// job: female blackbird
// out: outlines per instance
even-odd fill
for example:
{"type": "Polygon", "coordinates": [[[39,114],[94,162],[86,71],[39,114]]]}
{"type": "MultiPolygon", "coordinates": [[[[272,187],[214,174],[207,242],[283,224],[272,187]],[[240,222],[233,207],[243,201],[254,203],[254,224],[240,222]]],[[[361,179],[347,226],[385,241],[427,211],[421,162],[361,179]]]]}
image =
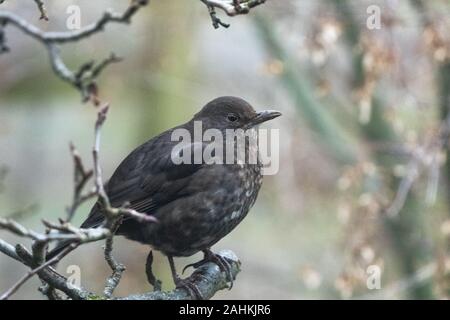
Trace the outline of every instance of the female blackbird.
{"type": "MultiPolygon", "coordinates": [[[[255,127],[261,123],[282,115],[276,111],[268,111],[256,112],[248,102],[236,97],[225,96],[215,99],[204,106],[189,122],[166,131],[144,143],[128,155],[114,172],[105,189],[112,206],[119,207],[126,203],[128,207],[139,212],[153,215],[159,221],[155,223],[142,223],[130,218],[124,218],[116,233],[132,240],[149,245],[165,254],[168,258],[175,284],[184,288],[196,290],[177,276],[172,257],[190,256],[202,250],[205,256],[201,262],[214,261],[223,269],[228,269],[228,263],[209,249],[237,226],[247,214],[255,201],[262,182],[261,163],[257,157],[259,161],[227,164],[209,163],[205,161],[176,164],[173,160],[173,149],[181,143],[172,136],[175,130],[190,134],[193,138],[200,122],[202,133],[208,129],[218,129],[225,138],[227,129],[235,130],[240,129],[256,131],[255,127]]],[[[94,228],[102,225],[104,218],[99,201],[92,209],[81,228],[94,228]]],[[[203,152],[210,142],[192,141],[182,148],[181,154],[187,150],[203,152]]],[[[48,254],[49,259],[65,248],[66,243],[62,243],[48,254]]],[[[258,152],[257,147],[246,142],[244,150],[250,154],[258,152]]],[[[223,146],[235,142],[223,139],[223,146]]]]}

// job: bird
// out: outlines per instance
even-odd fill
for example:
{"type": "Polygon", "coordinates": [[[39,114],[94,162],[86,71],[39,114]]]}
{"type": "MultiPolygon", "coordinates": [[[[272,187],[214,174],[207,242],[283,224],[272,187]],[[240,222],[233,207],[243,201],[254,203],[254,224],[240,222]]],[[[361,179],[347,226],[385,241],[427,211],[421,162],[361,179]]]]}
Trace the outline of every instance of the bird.
{"type": "MultiPolygon", "coordinates": [[[[257,111],[246,101],[240,98],[231,96],[222,96],[209,102],[187,122],[163,132],[139,146],[122,161],[105,185],[105,190],[112,207],[119,207],[126,203],[129,208],[156,217],[157,223],[143,223],[125,216],[114,234],[145,244],[167,256],[176,288],[184,288],[198,297],[200,294],[194,286],[181,278],[176,271],[174,257],[187,257],[202,251],[205,257],[196,264],[187,265],[196,267],[206,262],[215,262],[222,270],[226,271],[231,282],[230,267],[226,260],[212,251],[211,247],[228,234],[243,220],[255,202],[262,183],[262,164],[258,154],[257,146],[245,143],[245,151],[256,154],[257,161],[250,163],[225,162],[209,163],[205,161],[186,161],[182,163],[174,163],[174,154],[179,156],[188,150],[194,151],[189,159],[193,159],[196,150],[204,151],[211,142],[205,141],[197,141],[185,142],[177,154],[175,148],[180,146],[180,141],[173,138],[175,132],[194,134],[200,122],[203,133],[210,129],[223,134],[241,129],[248,130],[257,135],[257,127],[262,123],[280,116],[280,112],[272,110],[257,111]]],[[[81,228],[99,228],[106,221],[102,210],[101,201],[97,201],[91,210],[86,220],[81,224],[81,228]]],[[[47,254],[47,259],[52,258],[67,247],[71,243],[63,242],[47,254]]],[[[222,146],[233,143],[224,138],[222,146]]],[[[233,151],[237,151],[237,145],[234,139],[233,151]]],[[[219,156],[218,151],[211,154],[219,156]]]]}

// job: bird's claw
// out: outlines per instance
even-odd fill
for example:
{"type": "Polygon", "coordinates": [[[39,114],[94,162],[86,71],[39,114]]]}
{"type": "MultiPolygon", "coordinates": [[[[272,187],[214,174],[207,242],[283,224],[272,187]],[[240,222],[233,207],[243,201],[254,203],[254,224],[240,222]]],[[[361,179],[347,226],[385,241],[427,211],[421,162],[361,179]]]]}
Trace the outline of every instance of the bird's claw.
{"type": "Polygon", "coordinates": [[[213,258],[212,262],[216,263],[221,271],[226,273],[229,284],[228,289],[231,290],[233,286],[234,279],[232,271],[232,266],[228,260],[226,258],[216,254],[213,254],[213,258]]]}
{"type": "Polygon", "coordinates": [[[204,298],[202,294],[196,285],[190,281],[191,280],[178,278],[176,279],[175,280],[175,284],[177,289],[183,289],[187,291],[191,297],[194,297],[194,299],[199,300],[204,300],[204,298]]]}
{"type": "Polygon", "coordinates": [[[232,271],[232,267],[228,259],[220,255],[214,253],[210,250],[205,250],[204,253],[204,258],[198,262],[189,264],[184,267],[182,273],[184,273],[186,269],[190,267],[197,268],[209,262],[215,263],[219,268],[221,272],[225,272],[227,276],[227,279],[230,283],[228,289],[231,290],[233,286],[234,277],[233,276],[232,271]]]}
{"type": "Polygon", "coordinates": [[[201,260],[195,263],[191,263],[185,266],[182,271],[182,274],[184,274],[184,273],[187,269],[191,267],[195,269],[196,269],[202,265],[208,262],[204,259],[201,260]]]}

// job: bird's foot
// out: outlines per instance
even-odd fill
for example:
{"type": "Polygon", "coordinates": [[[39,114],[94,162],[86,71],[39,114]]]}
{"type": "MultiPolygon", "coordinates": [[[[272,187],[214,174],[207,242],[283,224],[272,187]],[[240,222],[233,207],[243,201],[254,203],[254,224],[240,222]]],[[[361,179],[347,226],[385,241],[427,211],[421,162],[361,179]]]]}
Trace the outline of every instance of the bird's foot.
{"type": "Polygon", "coordinates": [[[204,300],[204,298],[197,286],[188,279],[181,279],[180,277],[176,277],[174,280],[177,289],[183,289],[187,291],[191,297],[192,297],[197,300],[204,300]]]}
{"type": "Polygon", "coordinates": [[[228,259],[220,255],[216,254],[209,249],[205,249],[207,250],[203,250],[204,255],[203,259],[195,263],[189,264],[184,267],[182,273],[184,273],[186,269],[190,267],[197,268],[205,264],[206,263],[211,262],[216,264],[222,272],[225,272],[227,276],[227,279],[230,283],[228,288],[230,291],[233,286],[233,284],[234,278],[232,272],[232,267],[228,259]]]}

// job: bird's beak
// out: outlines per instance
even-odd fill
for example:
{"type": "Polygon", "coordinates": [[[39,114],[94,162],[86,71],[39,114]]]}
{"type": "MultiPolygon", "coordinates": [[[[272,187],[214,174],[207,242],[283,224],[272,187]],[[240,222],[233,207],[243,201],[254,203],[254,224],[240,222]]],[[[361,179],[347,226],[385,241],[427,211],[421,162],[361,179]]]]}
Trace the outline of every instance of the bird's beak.
{"type": "Polygon", "coordinates": [[[249,128],[257,125],[262,123],[273,119],[282,115],[279,111],[273,110],[265,110],[257,113],[257,115],[252,119],[250,121],[248,125],[249,128]]]}

